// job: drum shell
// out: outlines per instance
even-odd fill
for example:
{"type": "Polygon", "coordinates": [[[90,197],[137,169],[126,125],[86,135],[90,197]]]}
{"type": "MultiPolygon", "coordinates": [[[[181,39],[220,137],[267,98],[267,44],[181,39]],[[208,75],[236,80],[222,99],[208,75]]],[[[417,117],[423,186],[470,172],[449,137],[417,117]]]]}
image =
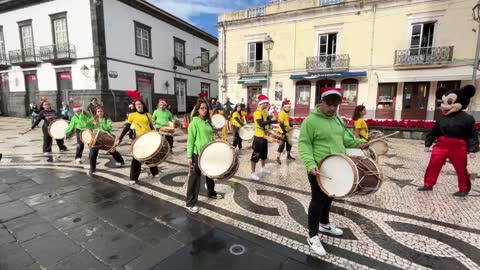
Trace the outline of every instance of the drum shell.
{"type": "Polygon", "coordinates": [[[287,140],[289,144],[293,146],[298,144],[298,141],[300,133],[300,129],[296,128],[292,128],[287,134],[287,140]]]}
{"type": "Polygon", "coordinates": [[[159,130],[160,134],[167,136],[173,136],[174,132],[175,134],[175,129],[174,127],[166,126],[161,126],[159,130]]]}
{"type": "Polygon", "coordinates": [[[204,147],[199,155],[198,160],[198,166],[202,173],[204,175],[212,179],[217,180],[226,180],[234,176],[238,170],[239,168],[239,160],[237,151],[234,148],[228,144],[220,141],[213,141],[215,142],[211,142],[204,147]],[[205,169],[202,163],[203,163],[203,158],[202,158],[207,148],[216,143],[220,143],[228,145],[231,150],[232,150],[233,156],[232,163],[227,170],[223,173],[219,175],[212,175],[208,172],[205,169]]]}
{"type": "Polygon", "coordinates": [[[94,135],[92,131],[88,129],[85,129],[80,132],[80,140],[85,144],[90,146],[92,143],[94,136],[94,135]]]}
{"type": "MultiPolygon", "coordinates": [[[[317,175],[317,183],[324,193],[331,197],[340,198],[348,197],[354,195],[366,195],[374,193],[379,190],[383,182],[384,176],[383,171],[377,163],[370,158],[357,156],[349,156],[341,154],[332,154],[325,157],[318,165],[319,171],[321,171],[322,164],[330,157],[335,156],[339,156],[345,159],[350,166],[354,177],[351,189],[344,195],[334,195],[322,184],[322,175],[317,175]]],[[[341,179],[333,179],[336,181],[341,181],[341,179]]]]}
{"type": "Polygon", "coordinates": [[[92,148],[94,148],[107,151],[111,151],[115,146],[115,136],[109,133],[97,130],[96,129],[93,133],[93,139],[90,146],[92,148]]]}
{"type": "Polygon", "coordinates": [[[139,158],[134,156],[134,152],[133,150],[136,142],[144,135],[156,131],[152,131],[141,135],[132,142],[131,149],[132,157],[149,167],[153,167],[157,166],[167,159],[170,153],[170,146],[167,141],[164,135],[161,136],[161,142],[154,153],[147,157],[143,158],[139,158]]]}

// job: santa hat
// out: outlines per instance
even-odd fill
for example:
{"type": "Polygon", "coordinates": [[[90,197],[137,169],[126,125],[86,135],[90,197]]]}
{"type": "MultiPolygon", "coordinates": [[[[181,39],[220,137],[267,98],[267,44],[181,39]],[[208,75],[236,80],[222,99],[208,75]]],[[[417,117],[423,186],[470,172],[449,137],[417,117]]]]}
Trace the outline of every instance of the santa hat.
{"type": "Polygon", "coordinates": [[[95,107],[95,113],[98,109],[102,109],[103,111],[104,107],[100,105],[99,105],[95,107]]]}
{"type": "Polygon", "coordinates": [[[82,110],[82,106],[78,104],[74,104],[73,106],[73,110],[74,112],[78,112],[82,110]]]}
{"type": "Polygon", "coordinates": [[[261,104],[269,103],[268,97],[264,95],[259,95],[258,98],[258,105],[263,105],[261,104]]]}
{"type": "Polygon", "coordinates": [[[167,104],[167,99],[163,98],[165,99],[161,99],[159,103],[161,105],[165,105],[165,107],[168,103],[167,104]]]}
{"type": "Polygon", "coordinates": [[[285,101],[283,106],[286,107],[290,107],[291,105],[291,104],[290,100],[287,100],[285,101]]]}
{"type": "Polygon", "coordinates": [[[321,89],[321,98],[323,99],[325,96],[335,94],[333,95],[337,95],[341,97],[342,97],[342,89],[338,88],[334,88],[326,87],[321,89]]]}
{"type": "Polygon", "coordinates": [[[95,97],[92,97],[90,101],[92,102],[93,101],[97,101],[99,100],[95,97]]]}
{"type": "Polygon", "coordinates": [[[131,102],[128,106],[131,108],[135,107],[134,106],[131,102]]]}

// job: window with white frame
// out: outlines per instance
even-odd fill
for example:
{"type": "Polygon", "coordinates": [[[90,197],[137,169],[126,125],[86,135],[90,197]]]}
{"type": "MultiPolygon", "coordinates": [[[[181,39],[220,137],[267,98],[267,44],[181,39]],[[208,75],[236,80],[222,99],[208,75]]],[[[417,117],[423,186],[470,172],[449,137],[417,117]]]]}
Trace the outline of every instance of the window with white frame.
{"type": "Polygon", "coordinates": [[[435,22],[430,22],[426,23],[418,23],[412,24],[411,32],[410,47],[410,55],[426,54],[430,53],[434,44],[434,40],[435,22]]]}
{"type": "Polygon", "coordinates": [[[68,43],[68,38],[67,21],[66,16],[62,18],[54,19],[53,22],[54,35],[54,39],[55,45],[60,46],[64,45],[68,43]]]}
{"type": "Polygon", "coordinates": [[[202,48],[201,51],[201,71],[207,73],[209,73],[209,61],[210,55],[208,50],[202,48]]]}
{"type": "Polygon", "coordinates": [[[186,60],[185,45],[185,41],[178,38],[174,37],[174,55],[177,61],[181,63],[179,64],[186,64],[186,60]]]}
{"type": "Polygon", "coordinates": [[[27,49],[31,49],[34,47],[34,43],[32,25],[30,24],[20,25],[20,27],[21,41],[22,49],[27,50],[27,49]]]}
{"type": "Polygon", "coordinates": [[[136,55],[147,57],[151,58],[151,27],[145,25],[138,22],[134,22],[135,26],[135,37],[136,55]]]}
{"type": "Polygon", "coordinates": [[[354,79],[346,79],[341,82],[341,87],[343,92],[342,105],[352,106],[356,106],[357,104],[358,84],[359,84],[358,80],[354,79]]]}
{"type": "Polygon", "coordinates": [[[320,34],[318,37],[318,65],[322,67],[328,68],[332,67],[333,64],[334,66],[335,61],[337,46],[337,33],[331,33],[327,34],[320,34]]]}
{"type": "Polygon", "coordinates": [[[207,93],[207,98],[211,97],[210,96],[210,85],[209,83],[205,83],[201,82],[201,92],[203,93],[207,93]]]}

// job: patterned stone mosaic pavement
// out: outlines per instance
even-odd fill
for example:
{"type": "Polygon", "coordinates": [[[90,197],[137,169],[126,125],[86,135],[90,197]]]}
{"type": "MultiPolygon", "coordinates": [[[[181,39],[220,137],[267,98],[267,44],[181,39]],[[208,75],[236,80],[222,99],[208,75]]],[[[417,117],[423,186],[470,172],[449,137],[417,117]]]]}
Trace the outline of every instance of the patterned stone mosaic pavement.
{"type": "MultiPolygon", "coordinates": [[[[474,180],[472,192],[465,199],[451,196],[457,189],[456,177],[452,166],[447,162],[443,169],[438,183],[432,192],[419,192],[415,189],[423,184],[423,175],[431,153],[424,153],[422,141],[389,139],[390,151],[379,160],[386,177],[379,192],[366,196],[354,196],[334,202],[331,220],[346,232],[343,237],[322,236],[321,239],[329,253],[327,257],[317,258],[306,244],[307,224],[306,210],[309,203],[309,188],[305,170],[294,147],[292,154],[298,160],[286,161],[284,155],[282,166],[270,161],[266,165],[272,171],[272,175],[261,175],[261,181],[249,180],[249,161],[251,150],[243,149],[240,156],[241,165],[237,174],[231,180],[217,182],[216,191],[225,195],[224,200],[211,200],[206,197],[206,189],[202,187],[200,201],[201,215],[283,245],[308,256],[307,265],[316,266],[319,260],[344,269],[480,269],[480,189],[478,177],[474,180]]],[[[83,165],[78,165],[73,162],[75,138],[67,140],[68,152],[60,154],[55,144],[52,157],[44,157],[41,152],[42,137],[40,128],[23,136],[17,133],[28,128],[29,121],[24,119],[0,118],[0,153],[4,154],[0,162],[0,173],[13,169],[26,170],[47,169],[61,171],[87,172],[83,165]]],[[[178,129],[174,144],[174,154],[160,166],[161,178],[152,179],[145,168],[138,185],[133,184],[132,188],[179,206],[184,206],[187,176],[186,155],[186,136],[178,129]]],[[[96,175],[127,186],[129,167],[116,168],[109,155],[99,155],[96,175]]],[[[119,149],[129,165],[130,140],[126,138],[119,149]]],[[[469,169],[477,176],[480,171],[480,157],[469,161],[469,169]]],[[[270,145],[269,157],[273,159],[276,145],[270,145]]],[[[115,123],[117,135],[122,123],[115,123]]],[[[88,153],[87,148],[83,157],[86,164],[88,153]]]]}

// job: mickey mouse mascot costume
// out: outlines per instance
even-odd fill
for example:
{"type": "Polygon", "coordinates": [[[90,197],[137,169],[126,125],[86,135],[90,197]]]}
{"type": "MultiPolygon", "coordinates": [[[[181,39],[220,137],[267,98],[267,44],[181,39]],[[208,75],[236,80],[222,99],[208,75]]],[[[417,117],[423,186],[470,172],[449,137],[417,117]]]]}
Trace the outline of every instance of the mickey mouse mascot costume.
{"type": "Polygon", "coordinates": [[[475,129],[475,119],[464,111],[468,107],[470,100],[475,95],[475,87],[470,84],[460,89],[448,90],[444,88],[440,88],[436,94],[437,99],[442,101],[440,107],[443,114],[436,122],[434,127],[426,137],[425,142],[425,152],[429,151],[430,146],[437,140],[435,146],[433,146],[431,158],[424,177],[424,186],[417,189],[421,191],[430,191],[436,183],[440,172],[447,159],[449,159],[454,167],[458,177],[458,181],[459,191],[452,195],[462,197],[467,196],[471,188],[471,176],[467,169],[467,155],[471,158],[475,158],[475,153],[479,151],[479,143],[477,131],[475,129]]]}

